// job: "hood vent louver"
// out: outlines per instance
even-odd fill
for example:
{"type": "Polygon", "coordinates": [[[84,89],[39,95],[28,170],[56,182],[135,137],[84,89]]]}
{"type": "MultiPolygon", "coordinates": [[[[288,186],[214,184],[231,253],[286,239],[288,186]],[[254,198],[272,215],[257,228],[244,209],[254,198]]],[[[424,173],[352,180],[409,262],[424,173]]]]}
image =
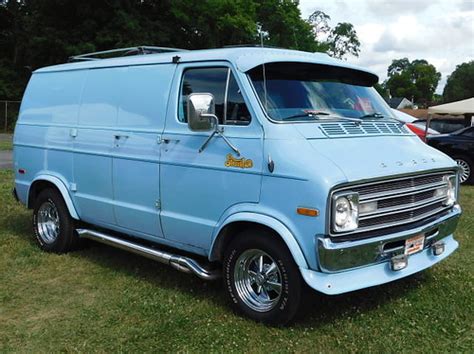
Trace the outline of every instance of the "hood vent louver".
{"type": "Polygon", "coordinates": [[[351,122],[344,122],[342,123],[321,123],[319,127],[326,136],[331,137],[339,137],[377,135],[412,135],[403,124],[392,122],[364,122],[360,124],[356,124],[351,122]]]}

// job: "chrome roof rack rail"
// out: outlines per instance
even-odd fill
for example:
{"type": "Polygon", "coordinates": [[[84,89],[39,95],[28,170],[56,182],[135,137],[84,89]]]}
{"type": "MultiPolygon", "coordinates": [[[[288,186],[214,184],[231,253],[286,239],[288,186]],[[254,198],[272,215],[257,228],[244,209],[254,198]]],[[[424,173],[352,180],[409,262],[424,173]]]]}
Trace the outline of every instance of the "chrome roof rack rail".
{"type": "Polygon", "coordinates": [[[131,47],[114,49],[110,50],[100,51],[82,54],[69,57],[69,62],[80,61],[90,61],[106,59],[110,58],[127,56],[142,55],[151,54],[166,53],[188,51],[184,49],[164,47],[146,46],[137,46],[135,47],[131,47]]]}

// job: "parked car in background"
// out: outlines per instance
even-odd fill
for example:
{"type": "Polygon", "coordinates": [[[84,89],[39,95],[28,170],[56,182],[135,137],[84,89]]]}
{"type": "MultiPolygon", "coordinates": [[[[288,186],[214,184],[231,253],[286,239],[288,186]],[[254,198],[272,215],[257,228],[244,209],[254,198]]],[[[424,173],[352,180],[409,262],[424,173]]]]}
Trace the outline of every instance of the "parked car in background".
{"type": "Polygon", "coordinates": [[[428,136],[427,143],[445,153],[451,157],[457,162],[461,169],[460,178],[460,183],[470,183],[474,182],[474,127],[468,127],[449,134],[443,134],[435,136],[428,136]]]}
{"type": "MultiPolygon", "coordinates": [[[[434,118],[430,120],[429,128],[433,129],[441,134],[447,134],[452,133],[466,127],[466,122],[464,118],[434,118]]],[[[419,119],[412,123],[418,126],[426,127],[426,119],[419,119]]]]}
{"type": "MultiPolygon", "coordinates": [[[[413,132],[418,136],[425,142],[426,136],[426,123],[417,123],[417,118],[396,109],[392,109],[396,120],[403,123],[413,132]]],[[[433,129],[429,128],[428,131],[428,135],[435,135],[440,133],[433,129]]]]}

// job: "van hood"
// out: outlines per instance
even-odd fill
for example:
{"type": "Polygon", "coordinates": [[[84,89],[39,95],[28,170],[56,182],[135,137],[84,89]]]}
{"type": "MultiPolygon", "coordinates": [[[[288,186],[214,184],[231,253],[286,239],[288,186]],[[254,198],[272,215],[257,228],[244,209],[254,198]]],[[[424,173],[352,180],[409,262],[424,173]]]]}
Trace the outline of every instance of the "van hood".
{"type": "Polygon", "coordinates": [[[453,169],[457,167],[456,163],[448,156],[424,143],[417,136],[372,136],[368,137],[329,138],[317,139],[307,138],[308,142],[318,154],[323,156],[337,166],[346,177],[347,182],[358,181],[375,178],[380,178],[395,175],[407,174],[442,169],[453,169]]]}

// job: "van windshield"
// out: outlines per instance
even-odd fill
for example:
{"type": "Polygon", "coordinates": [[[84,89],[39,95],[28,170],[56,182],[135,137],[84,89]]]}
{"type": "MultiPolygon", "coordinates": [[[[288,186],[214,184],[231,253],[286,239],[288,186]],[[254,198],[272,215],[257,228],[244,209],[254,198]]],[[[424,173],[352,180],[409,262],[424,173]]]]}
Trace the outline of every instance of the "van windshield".
{"type": "Polygon", "coordinates": [[[261,102],[270,118],[277,121],[304,121],[326,119],[358,118],[367,119],[393,118],[393,114],[386,103],[372,86],[377,82],[377,77],[369,73],[346,68],[315,64],[299,63],[271,63],[253,68],[248,73],[261,102]],[[264,86],[264,77],[266,82],[264,86]]]}

